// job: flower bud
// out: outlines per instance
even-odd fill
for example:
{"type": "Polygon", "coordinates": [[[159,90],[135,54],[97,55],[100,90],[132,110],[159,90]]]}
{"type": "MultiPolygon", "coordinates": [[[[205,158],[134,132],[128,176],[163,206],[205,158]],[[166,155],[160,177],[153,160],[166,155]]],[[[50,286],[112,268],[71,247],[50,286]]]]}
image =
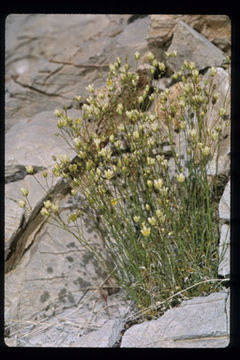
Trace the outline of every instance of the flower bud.
{"type": "Polygon", "coordinates": [[[52,205],[51,201],[50,200],[46,200],[45,202],[44,200],[44,205],[46,209],[50,209],[52,205]]]}
{"type": "Polygon", "coordinates": [[[204,156],[208,156],[210,153],[210,148],[207,146],[205,146],[205,147],[201,149],[202,153],[204,156]]]}
{"type": "Polygon", "coordinates": [[[59,210],[59,206],[56,204],[52,204],[51,208],[54,213],[57,213],[59,210]]]}
{"type": "Polygon", "coordinates": [[[134,222],[138,223],[140,220],[140,216],[134,216],[133,218],[134,222]]]}
{"type": "Polygon", "coordinates": [[[27,197],[29,193],[28,189],[24,188],[22,188],[20,189],[23,196],[26,197],[27,197]]]}
{"type": "Polygon", "coordinates": [[[28,174],[33,174],[34,171],[33,166],[29,165],[30,166],[26,166],[25,168],[28,174]]]}
{"type": "Polygon", "coordinates": [[[181,173],[177,175],[177,181],[181,183],[185,181],[185,176],[181,173]]]}
{"type": "Polygon", "coordinates": [[[18,206],[21,208],[25,208],[26,204],[26,201],[21,199],[21,200],[18,201],[18,206]]]}
{"type": "Polygon", "coordinates": [[[220,117],[222,117],[223,118],[226,114],[226,109],[222,108],[220,108],[219,113],[220,117]]]}
{"type": "Polygon", "coordinates": [[[42,214],[40,215],[46,216],[50,216],[50,212],[44,207],[42,208],[40,213],[42,214]]]}
{"type": "Polygon", "coordinates": [[[140,54],[137,50],[135,53],[135,59],[138,60],[139,60],[140,56],[140,54]]]}
{"type": "Polygon", "coordinates": [[[81,144],[81,140],[78,138],[74,138],[73,141],[74,145],[78,148],[81,144]]]}

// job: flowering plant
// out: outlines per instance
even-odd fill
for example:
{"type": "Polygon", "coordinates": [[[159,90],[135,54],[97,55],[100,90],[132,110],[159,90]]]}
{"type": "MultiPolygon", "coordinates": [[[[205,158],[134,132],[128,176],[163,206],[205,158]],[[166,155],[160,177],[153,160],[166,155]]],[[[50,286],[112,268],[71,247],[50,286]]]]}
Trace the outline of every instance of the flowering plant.
{"type": "MultiPolygon", "coordinates": [[[[76,153],[75,159],[71,162],[68,156],[62,155],[55,159],[52,175],[68,179],[71,189],[71,196],[82,195],[90,208],[92,216],[103,236],[104,245],[108,254],[107,258],[84,239],[79,224],[83,212],[78,210],[69,214],[67,223],[61,216],[58,205],[49,200],[45,201],[41,214],[54,220],[67,231],[74,233],[81,243],[93,253],[105,270],[111,273],[134,301],[137,307],[148,315],[153,316],[180,301],[185,297],[206,293],[219,286],[219,282],[213,283],[209,279],[216,279],[218,266],[220,259],[218,251],[219,235],[217,213],[217,199],[214,190],[214,182],[208,177],[208,167],[213,154],[219,146],[224,129],[227,125],[225,109],[221,109],[213,127],[208,127],[207,116],[210,106],[214,106],[218,97],[213,90],[211,80],[215,74],[215,68],[211,69],[210,80],[203,82],[201,76],[193,63],[184,62],[181,70],[172,76],[173,80],[181,80],[181,90],[178,97],[179,108],[170,103],[171,88],[161,92],[147,83],[142,86],[141,71],[131,71],[128,63],[123,64],[118,57],[115,63],[111,64],[106,87],[97,91],[92,84],[88,86],[89,96],[81,111],[81,116],[75,120],[69,117],[66,110],[56,110],[57,124],[61,135],[76,153]],[[164,115],[164,120],[151,110],[150,105],[157,100],[164,115]],[[170,150],[170,156],[173,161],[174,174],[170,175],[169,155],[164,150],[166,143],[170,150]]],[[[162,76],[166,69],[165,64],[156,60],[153,54],[149,52],[150,75],[162,76]]],[[[20,207],[27,206],[24,199],[19,202],[20,207]]],[[[28,192],[24,188],[21,193],[27,198],[28,192]]],[[[140,59],[140,53],[135,53],[136,61],[140,59]]],[[[32,168],[27,169],[32,174],[32,168]]]]}

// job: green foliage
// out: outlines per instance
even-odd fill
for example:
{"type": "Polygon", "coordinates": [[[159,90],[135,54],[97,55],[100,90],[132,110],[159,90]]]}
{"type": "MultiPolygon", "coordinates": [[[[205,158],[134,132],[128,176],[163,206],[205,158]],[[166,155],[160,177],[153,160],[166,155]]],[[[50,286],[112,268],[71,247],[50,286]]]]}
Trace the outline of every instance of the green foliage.
{"type": "MultiPolygon", "coordinates": [[[[212,69],[209,81],[203,83],[202,78],[193,63],[184,62],[181,71],[173,75],[173,80],[181,80],[182,86],[178,97],[179,109],[171,103],[170,88],[160,93],[157,89],[151,90],[149,84],[140,87],[141,78],[136,70],[131,72],[128,63],[122,64],[118,57],[116,62],[110,65],[110,71],[105,89],[96,90],[92,84],[88,86],[89,95],[87,103],[83,105],[81,116],[75,120],[69,117],[66,110],[56,110],[57,122],[60,134],[76,153],[76,157],[72,163],[66,154],[56,159],[53,174],[69,180],[74,197],[79,193],[84,197],[103,236],[105,248],[108,254],[107,258],[84,239],[79,223],[83,212],[77,210],[69,214],[68,223],[64,222],[56,204],[46,201],[41,214],[55,219],[56,223],[74,235],[85,247],[89,249],[107,271],[111,273],[134,301],[137,307],[149,316],[154,316],[176,304],[184,298],[206,294],[218,288],[217,273],[219,258],[218,250],[219,238],[217,211],[217,203],[214,197],[213,184],[206,173],[213,153],[218,149],[224,128],[228,125],[225,119],[225,109],[221,109],[219,117],[211,128],[207,122],[207,114],[217,101],[217,97],[212,86],[215,69],[212,69]],[[167,134],[163,130],[163,120],[153,113],[146,110],[153,100],[160,103],[166,120],[167,134]],[[169,174],[169,163],[164,151],[164,143],[169,145],[174,162],[175,170],[174,176],[169,174]],[[183,150],[178,151],[180,142],[186,146],[183,150]],[[175,131],[176,119],[179,125],[178,132],[175,131]]],[[[152,75],[156,70],[160,77],[165,72],[165,65],[157,61],[152,54],[149,54],[152,75]]],[[[140,59],[137,52],[136,59],[140,59]]]]}

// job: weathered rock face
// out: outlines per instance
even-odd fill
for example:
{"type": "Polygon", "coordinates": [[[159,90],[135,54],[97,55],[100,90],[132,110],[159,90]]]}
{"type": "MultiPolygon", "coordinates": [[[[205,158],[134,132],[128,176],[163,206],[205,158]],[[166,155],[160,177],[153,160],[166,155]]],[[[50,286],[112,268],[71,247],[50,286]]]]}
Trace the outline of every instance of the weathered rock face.
{"type": "Polygon", "coordinates": [[[210,42],[206,38],[196,31],[193,28],[182,21],[179,21],[176,26],[174,32],[172,41],[170,46],[167,51],[170,52],[177,51],[178,56],[167,61],[168,65],[172,71],[179,71],[184,60],[189,61],[193,61],[195,64],[197,69],[201,70],[211,66],[221,66],[225,59],[224,53],[210,42]]]}
{"type": "MultiPolygon", "coordinates": [[[[16,260],[10,259],[11,251],[11,246],[16,247],[15,253],[20,259],[22,253],[29,242],[22,236],[16,245],[15,238],[22,228],[26,227],[29,219],[33,220],[37,215],[46,196],[48,191],[47,188],[51,191],[56,187],[63,190],[65,186],[64,182],[59,183],[59,179],[50,177],[48,185],[42,174],[45,168],[51,175],[51,168],[54,163],[52,156],[58,156],[62,154],[67,154],[71,160],[75,154],[60,137],[54,136],[58,131],[56,120],[52,112],[45,111],[31,118],[21,120],[8,131],[5,138],[6,150],[5,164],[8,175],[11,168],[11,176],[12,180],[21,174],[21,180],[8,182],[5,186],[5,233],[6,259],[7,257],[6,269],[12,268],[16,260]],[[33,209],[31,215],[18,206],[17,202],[22,196],[20,191],[21,187],[29,189],[29,201],[33,209]],[[39,171],[34,176],[28,175],[25,169],[29,164],[39,171]],[[37,181],[44,185],[46,190],[41,187],[37,181]],[[23,170],[19,173],[19,167],[23,170]]],[[[71,109],[68,116],[80,113],[71,109]]],[[[40,218],[37,224],[41,222],[40,218]]]]}
{"type": "Polygon", "coordinates": [[[146,322],[133,326],[124,333],[120,347],[143,347],[147,348],[151,347],[170,348],[188,348],[221,347],[226,347],[229,342],[229,303],[227,303],[229,296],[228,291],[224,291],[217,293],[213,293],[206,297],[197,297],[183,302],[179,307],[168,310],[165,314],[158,319],[146,322]]]}
{"type": "Polygon", "coordinates": [[[135,50],[146,51],[148,45],[146,39],[149,22],[148,18],[138,19],[127,26],[128,15],[97,15],[85,14],[83,15],[11,15],[7,18],[6,27],[6,73],[7,77],[6,96],[6,129],[8,129],[19,119],[32,116],[35,114],[46,110],[46,103],[49,111],[64,105],[72,106],[74,96],[78,95],[87,96],[85,88],[89,83],[95,83],[96,87],[104,85],[100,75],[106,75],[108,64],[120,55],[123,60],[125,56],[130,56],[130,63],[133,63],[135,50]],[[19,34],[15,40],[16,26],[19,34]]]}
{"type": "MultiPolygon", "coordinates": [[[[119,326],[124,324],[124,317],[129,311],[129,304],[124,298],[124,294],[118,291],[110,277],[102,271],[98,263],[73,235],[52,224],[47,224],[39,227],[29,248],[24,254],[21,261],[14,271],[7,272],[5,280],[5,325],[10,332],[16,335],[17,341],[16,346],[68,346],[78,342],[79,337],[102,326],[107,321],[113,319],[120,321],[119,326]],[[56,323],[56,316],[59,322],[61,317],[61,322],[56,323]],[[61,335],[62,330],[66,336],[61,335]]],[[[89,220],[87,213],[81,227],[88,244],[104,252],[103,243],[99,234],[89,220]]],[[[62,218],[67,220],[66,216],[72,205],[72,199],[68,196],[59,203],[62,218]]],[[[120,334],[123,327],[119,327],[116,331],[120,334]]],[[[114,339],[118,340],[115,333],[114,339]]]]}
{"type": "MultiPolygon", "coordinates": [[[[109,64],[118,56],[123,60],[127,55],[129,64],[135,65],[134,51],[144,54],[150,49],[160,61],[164,59],[164,50],[173,50],[182,43],[178,38],[182,30],[186,39],[179,50],[183,55],[190,54],[189,60],[195,61],[199,69],[217,64],[216,89],[219,95],[217,112],[223,106],[230,110],[230,95],[229,76],[220,63],[230,51],[230,19],[221,15],[152,15],[144,17],[125,15],[95,15],[91,14],[69,15],[12,15],[8,16],[6,24],[6,104],[5,171],[5,239],[6,258],[5,293],[5,308],[6,344],[10,346],[31,347],[112,347],[116,346],[129,347],[226,347],[229,340],[229,295],[227,290],[183,302],[178,308],[171,309],[157,320],[133,326],[122,335],[126,323],[132,314],[132,305],[127,299],[126,295],[108,275],[104,273],[97,262],[75,237],[50,223],[46,223],[39,213],[46,195],[31,175],[27,174],[25,165],[33,165],[36,179],[44,183],[43,170],[50,170],[53,163],[52,155],[68,154],[71,160],[74,153],[61,138],[53,136],[58,130],[52,110],[68,105],[68,115],[79,116],[76,103],[73,99],[75,95],[82,95],[84,103],[87,93],[85,87],[92,82],[96,88],[103,86],[109,64]],[[29,188],[29,198],[33,208],[30,214],[17,205],[21,187],[29,188]],[[177,25],[178,20],[185,21],[177,25]],[[205,58],[200,56],[205,52],[205,58]]],[[[230,270],[230,181],[226,187],[219,205],[220,229],[221,234],[219,253],[224,249],[218,272],[219,276],[228,278],[230,270]]],[[[49,190],[58,202],[63,216],[76,205],[69,195],[67,183],[55,180],[49,183],[49,190]]],[[[104,251],[102,238],[86,212],[82,228],[89,243],[104,251]]],[[[220,173],[229,177],[230,133],[226,133],[220,152],[220,173]]],[[[178,84],[172,85],[168,75],[159,80],[146,79],[152,84],[157,83],[162,90],[170,86],[175,91],[173,96],[177,98],[178,84]]],[[[209,168],[209,175],[214,175],[216,169],[214,161],[209,168]]],[[[209,123],[216,114],[211,113],[209,123]]],[[[207,70],[204,80],[210,75],[207,70]]],[[[157,103],[154,110],[158,112],[157,103]]]]}
{"type": "Polygon", "coordinates": [[[156,45],[163,46],[169,42],[175,29],[176,25],[179,20],[183,21],[199,32],[210,41],[219,48],[224,51],[230,51],[231,41],[231,22],[227,15],[159,15],[155,14],[149,16],[150,20],[150,25],[148,33],[148,41],[152,46],[156,45]]]}

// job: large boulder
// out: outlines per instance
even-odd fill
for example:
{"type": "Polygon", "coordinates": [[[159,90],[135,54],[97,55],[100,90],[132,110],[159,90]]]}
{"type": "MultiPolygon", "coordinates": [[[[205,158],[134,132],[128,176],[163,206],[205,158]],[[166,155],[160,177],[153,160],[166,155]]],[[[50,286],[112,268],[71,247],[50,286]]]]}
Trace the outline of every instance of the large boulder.
{"type": "Polygon", "coordinates": [[[190,300],[183,301],[180,306],[169,310],[163,315],[159,319],[145,322],[133,326],[124,333],[121,343],[121,347],[144,348],[185,348],[226,347],[229,342],[229,292],[224,290],[218,293],[213,293],[205,297],[197,297],[190,300]]]}

